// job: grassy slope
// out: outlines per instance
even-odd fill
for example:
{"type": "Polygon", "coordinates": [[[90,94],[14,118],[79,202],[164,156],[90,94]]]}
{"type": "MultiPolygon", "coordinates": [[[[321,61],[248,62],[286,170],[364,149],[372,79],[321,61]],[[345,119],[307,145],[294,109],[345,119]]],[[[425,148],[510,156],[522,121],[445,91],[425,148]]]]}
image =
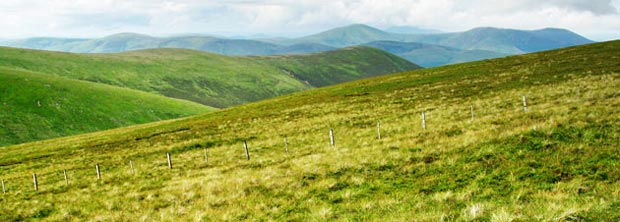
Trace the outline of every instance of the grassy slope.
{"type": "Polygon", "coordinates": [[[353,221],[569,221],[617,221],[620,217],[620,175],[618,146],[620,139],[620,41],[616,41],[540,53],[441,67],[385,76],[318,89],[236,107],[192,118],[145,125],[3,148],[0,154],[0,175],[6,181],[9,194],[0,196],[0,220],[20,220],[32,218],[47,220],[121,220],[199,221],[280,220],[305,221],[328,220],[353,221]],[[38,193],[32,190],[31,172],[38,172],[41,189],[38,193]],[[335,129],[336,147],[328,146],[328,128],[335,129]],[[98,161],[103,170],[103,181],[96,181],[94,166],[98,161]],[[245,160],[242,140],[248,140],[252,160],[245,160]],[[428,130],[421,130],[420,111],[426,111],[428,130]],[[174,170],[167,170],[165,152],[172,153],[174,170]],[[61,169],[68,169],[71,184],[64,186],[61,169]],[[528,95],[528,113],[521,109],[521,95],[528,95]],[[376,120],[382,123],[382,140],[376,140],[376,120]],[[290,154],[284,154],[283,135],[288,135],[290,154]],[[128,164],[131,159],[136,167],[136,175],[131,176],[128,164]],[[209,147],[209,164],[204,163],[203,150],[209,147]],[[475,121],[470,122],[470,103],[476,111],[475,121]]]}
{"type": "Polygon", "coordinates": [[[0,146],[27,142],[102,130],[193,115],[213,111],[215,109],[195,103],[159,96],[138,91],[89,82],[68,79],[56,76],[4,68],[0,68],[0,138],[0,146]]]}
{"type": "Polygon", "coordinates": [[[306,82],[313,86],[320,87],[330,85],[334,82],[345,82],[365,78],[381,75],[387,73],[393,73],[405,70],[410,70],[422,68],[394,55],[383,51],[368,47],[359,46],[321,53],[302,55],[269,56],[261,57],[255,57],[255,59],[277,67],[285,71],[296,78],[306,82]],[[363,72],[358,71],[363,69],[363,72]]]}
{"type": "MultiPolygon", "coordinates": [[[[0,66],[15,68],[47,73],[70,78],[104,83],[164,95],[170,97],[188,100],[215,107],[225,107],[263,99],[312,88],[313,86],[306,84],[291,76],[279,68],[260,61],[258,57],[230,57],[190,50],[174,49],[165,49],[145,50],[114,54],[74,54],[6,48],[0,48],[0,66]]],[[[383,74],[395,71],[403,71],[407,69],[399,69],[406,61],[402,59],[386,61],[382,58],[394,59],[386,55],[378,58],[369,57],[339,58],[339,60],[315,60],[303,62],[307,67],[327,67],[325,71],[348,80],[356,76],[383,74]],[[351,67],[345,70],[340,69],[341,65],[351,67]],[[371,64],[380,64],[380,68],[371,64]],[[373,70],[365,70],[370,66],[373,70]]],[[[300,56],[287,56],[277,60],[285,63],[289,60],[298,62],[300,56]]],[[[325,85],[339,83],[339,79],[324,79],[319,85],[325,85]]],[[[368,53],[381,54],[366,48],[354,48],[361,54],[368,53]]],[[[304,69],[305,73],[297,73],[303,76],[309,76],[313,74],[311,69],[304,69]]]]}

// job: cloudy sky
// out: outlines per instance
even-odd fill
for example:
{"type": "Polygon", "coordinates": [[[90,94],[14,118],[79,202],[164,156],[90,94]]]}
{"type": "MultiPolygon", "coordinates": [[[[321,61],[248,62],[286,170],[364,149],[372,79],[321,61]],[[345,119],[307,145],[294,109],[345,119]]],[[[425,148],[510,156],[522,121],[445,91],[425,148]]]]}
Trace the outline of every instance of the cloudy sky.
{"type": "Polygon", "coordinates": [[[547,27],[567,28],[594,40],[620,39],[620,0],[132,0],[0,0],[0,38],[19,38],[37,36],[76,37],[100,37],[121,32],[135,32],[159,36],[192,33],[224,35],[228,36],[243,35],[266,34],[270,36],[299,36],[354,23],[362,23],[381,28],[393,26],[415,26],[450,31],[461,31],[482,26],[487,26],[522,29],[537,29],[547,27]]]}

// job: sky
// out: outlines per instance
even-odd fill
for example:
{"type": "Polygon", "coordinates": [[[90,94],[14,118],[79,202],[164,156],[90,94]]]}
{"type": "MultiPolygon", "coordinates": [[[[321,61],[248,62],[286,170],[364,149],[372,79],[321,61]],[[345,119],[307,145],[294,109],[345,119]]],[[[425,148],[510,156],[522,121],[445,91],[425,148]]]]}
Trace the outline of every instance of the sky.
{"type": "Polygon", "coordinates": [[[547,27],[565,28],[597,41],[620,39],[620,0],[132,0],[0,0],[0,38],[53,37],[81,37],[88,38],[101,37],[122,32],[132,32],[158,36],[166,36],[188,34],[203,34],[225,36],[269,36],[296,37],[315,33],[336,27],[361,23],[384,29],[393,26],[413,26],[440,30],[448,32],[463,31],[477,27],[493,27],[523,29],[539,29],[547,27]]]}

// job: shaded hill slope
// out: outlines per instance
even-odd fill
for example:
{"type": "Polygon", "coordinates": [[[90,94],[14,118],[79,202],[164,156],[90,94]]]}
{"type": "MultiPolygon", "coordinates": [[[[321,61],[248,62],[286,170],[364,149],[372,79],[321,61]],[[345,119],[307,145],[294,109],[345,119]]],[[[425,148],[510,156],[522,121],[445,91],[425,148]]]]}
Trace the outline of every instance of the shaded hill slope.
{"type": "Polygon", "coordinates": [[[334,52],[324,52],[330,59],[320,59],[324,54],[315,54],[311,56],[300,55],[271,58],[266,60],[260,57],[232,57],[190,50],[176,49],[161,49],[143,50],[112,54],[76,54],[8,48],[0,48],[0,66],[46,73],[69,78],[101,83],[134,89],[180,99],[188,100],[219,108],[250,102],[316,87],[338,83],[345,80],[351,80],[418,68],[418,66],[385,52],[366,47],[342,49],[346,53],[334,52]],[[334,78],[322,78],[309,84],[295,77],[309,79],[326,74],[334,78]],[[281,65],[287,69],[296,71],[295,75],[291,75],[285,69],[272,64],[288,64],[290,61],[299,66],[281,65]],[[320,70],[322,74],[315,74],[315,69],[320,70]]]}
{"type": "Polygon", "coordinates": [[[613,221],[620,217],[620,176],[618,145],[620,138],[620,40],[545,52],[394,74],[311,90],[172,122],[157,123],[3,148],[0,154],[0,174],[7,184],[8,194],[1,197],[0,219],[9,221],[36,218],[40,220],[84,220],[96,217],[102,220],[157,220],[163,218],[174,220],[232,221],[245,220],[326,220],[401,221],[413,218],[422,221],[454,220],[458,221],[553,220],[613,221]],[[32,174],[35,170],[40,179],[40,192],[32,190],[32,174]],[[94,168],[96,162],[102,167],[102,180],[96,180],[94,168]],[[70,180],[69,187],[64,184],[61,169],[68,169],[70,180]],[[168,169],[165,153],[171,153],[174,168],[168,169]],[[334,130],[335,146],[329,146],[329,128],[334,130]],[[247,141],[251,160],[246,159],[242,141],[247,141]],[[427,129],[422,129],[420,115],[425,110],[427,129]],[[132,176],[128,163],[131,159],[136,167],[136,174],[132,176]],[[522,95],[527,97],[528,111],[523,112],[522,95]],[[377,121],[381,121],[381,139],[377,139],[377,121]],[[287,136],[289,152],[285,153],[284,136],[287,136]],[[472,122],[470,104],[474,106],[475,116],[472,122]],[[204,154],[207,147],[209,158],[206,164],[204,154]]]}
{"type": "Polygon", "coordinates": [[[139,91],[126,89],[95,83],[73,80],[55,76],[43,74],[4,68],[0,68],[0,146],[8,145],[96,131],[181,117],[209,112],[215,109],[195,103],[146,93],[139,91]]]}
{"type": "Polygon", "coordinates": [[[432,67],[480,60],[507,56],[510,54],[499,53],[491,51],[479,50],[466,50],[431,44],[407,42],[385,41],[377,41],[373,42],[364,44],[364,45],[384,50],[406,59],[411,62],[424,67],[432,67]]]}

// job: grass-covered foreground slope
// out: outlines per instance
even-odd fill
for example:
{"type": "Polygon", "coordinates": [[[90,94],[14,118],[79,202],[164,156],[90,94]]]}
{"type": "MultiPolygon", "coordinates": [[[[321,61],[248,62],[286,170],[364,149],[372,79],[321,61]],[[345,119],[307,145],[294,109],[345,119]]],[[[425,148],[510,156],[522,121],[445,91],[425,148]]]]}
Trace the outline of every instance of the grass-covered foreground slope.
{"type": "Polygon", "coordinates": [[[0,146],[14,144],[102,130],[199,114],[216,110],[209,107],[195,103],[107,85],[68,79],[56,76],[4,68],[0,68],[0,131],[0,146]]]}
{"type": "Polygon", "coordinates": [[[170,97],[192,101],[211,106],[220,108],[273,97],[319,86],[334,84],[342,81],[374,76],[399,71],[411,70],[419,67],[409,62],[382,51],[366,47],[341,49],[348,52],[324,52],[328,55],[339,55],[339,57],[332,56],[327,59],[321,59],[322,53],[311,56],[285,56],[268,60],[284,64],[291,63],[296,65],[287,69],[296,71],[295,75],[284,69],[266,62],[260,57],[232,57],[191,50],[177,49],[154,49],[112,54],[75,54],[8,48],[0,48],[0,66],[46,73],[76,79],[97,82],[154,93],[170,97]],[[315,86],[296,78],[297,75],[312,79],[314,75],[323,75],[328,72],[333,78],[321,78],[315,86]],[[314,73],[319,69],[321,73],[314,73]],[[347,53],[352,50],[356,53],[347,53]]]}
{"type": "Polygon", "coordinates": [[[396,74],[312,90],[190,118],[2,148],[0,155],[0,177],[5,180],[7,194],[0,196],[0,220],[86,220],[113,221],[117,220],[198,221],[268,221],[273,220],[312,221],[617,221],[620,217],[620,153],[618,149],[620,138],[620,42],[616,41],[545,52],[396,74]],[[37,172],[40,191],[33,191],[32,172],[37,172]],[[334,129],[336,147],[329,147],[329,128],[334,129]],[[100,163],[102,180],[96,181],[95,163],[100,163]],[[420,114],[424,110],[428,129],[422,130],[420,114]],[[169,171],[166,161],[166,152],[171,153],[173,169],[169,171]],[[247,161],[242,144],[246,139],[251,158],[247,161]],[[528,112],[523,112],[522,95],[527,97],[528,112]],[[377,139],[376,122],[381,121],[381,139],[377,139]],[[67,169],[69,185],[65,185],[62,169],[67,169]],[[284,138],[286,134],[290,153],[285,153],[284,138]],[[209,162],[205,163],[204,148],[208,148],[209,162]],[[475,118],[471,120],[470,105],[474,106],[475,118]],[[135,174],[131,175],[130,159],[135,167],[135,174]]]}

